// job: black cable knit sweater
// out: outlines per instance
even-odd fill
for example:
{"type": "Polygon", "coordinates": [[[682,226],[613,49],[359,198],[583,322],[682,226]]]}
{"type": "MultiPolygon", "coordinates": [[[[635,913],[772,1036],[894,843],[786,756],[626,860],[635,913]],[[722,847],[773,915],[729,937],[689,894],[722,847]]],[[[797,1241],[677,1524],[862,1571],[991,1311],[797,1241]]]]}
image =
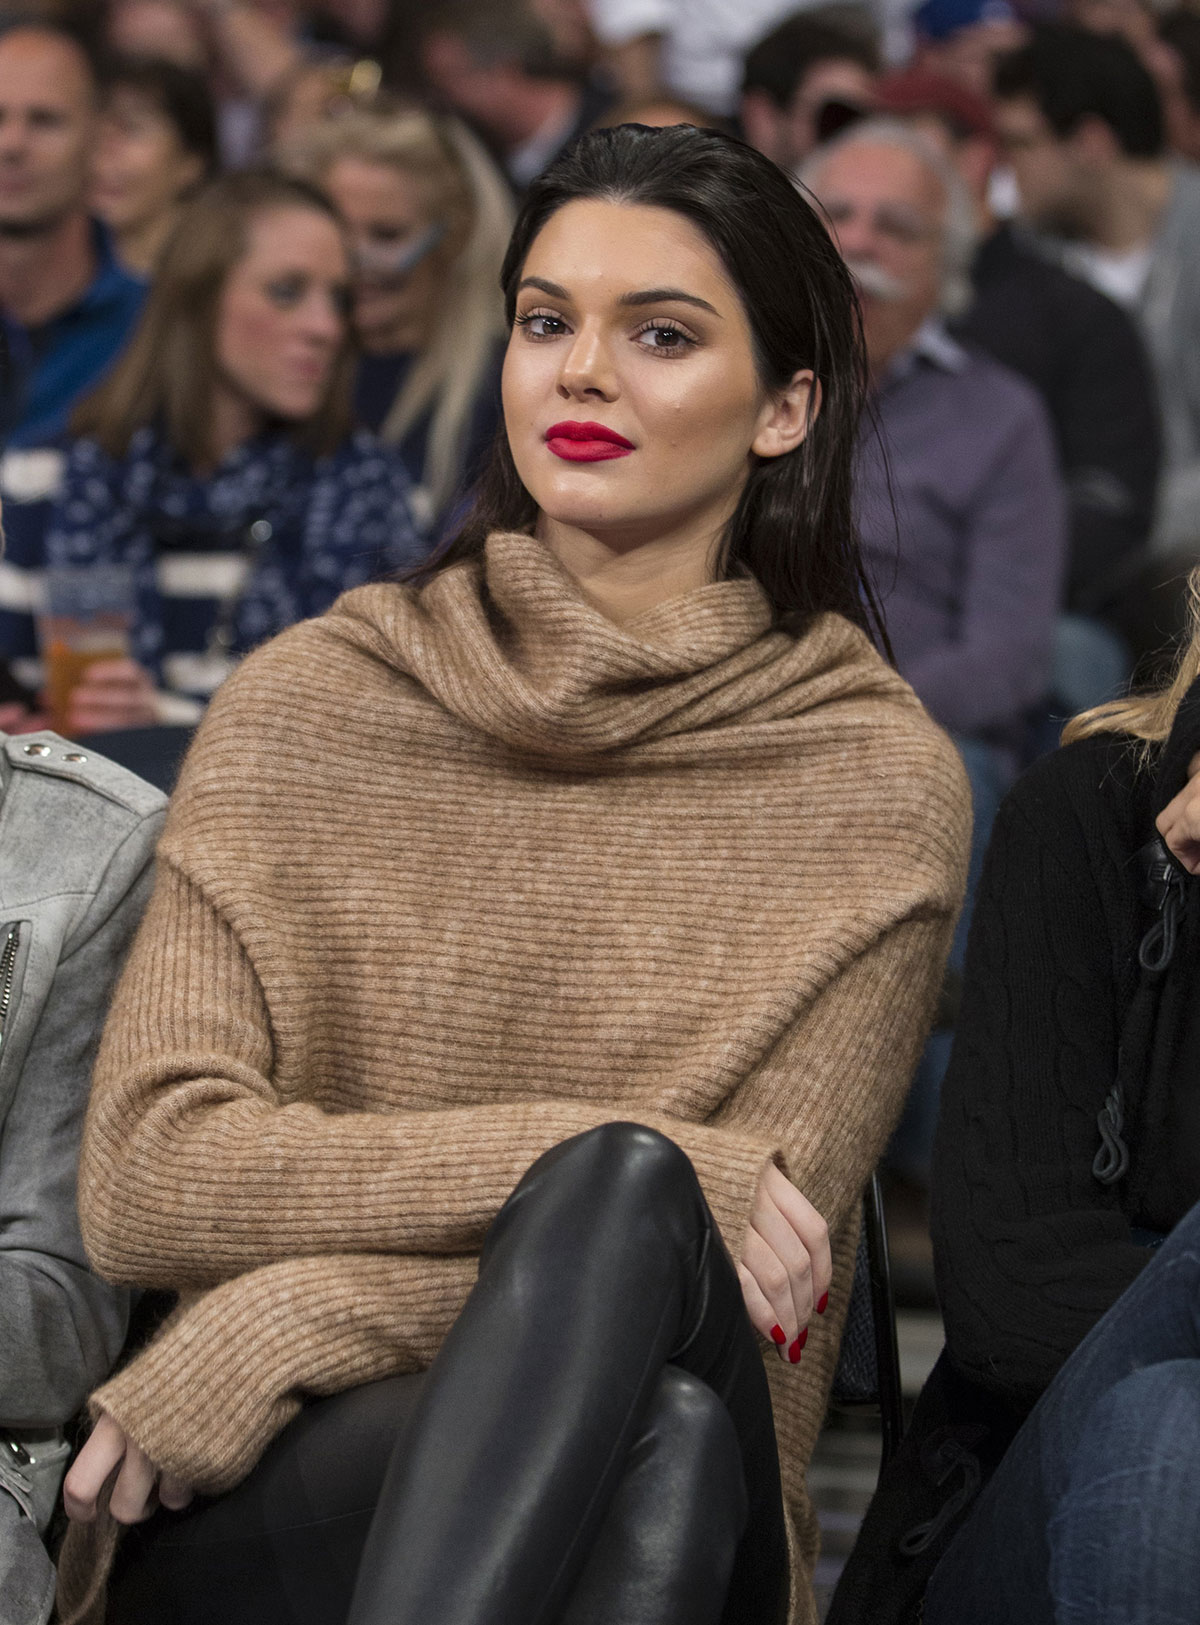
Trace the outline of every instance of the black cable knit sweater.
{"type": "Polygon", "coordinates": [[[900,1452],[885,1471],[827,1617],[827,1625],[915,1625],[928,1578],[1030,1409],[1079,1342],[1152,1256],[1138,1230],[1166,1231],[1200,1196],[1200,1002],[1193,994],[1200,957],[1200,884],[1172,862],[1170,888],[1147,889],[1141,852],[1155,839],[1154,817],[1186,782],[1187,763],[1200,747],[1200,681],[1186,695],[1169,740],[1148,755],[1126,735],[1101,735],[1057,751],[1030,770],[1008,795],[995,825],[975,910],[953,1057],[944,1085],[932,1189],[935,1263],[948,1344],[917,1403],[900,1452]],[[1097,1121],[1120,1076],[1123,1102],[1121,1138],[1130,1156],[1124,1177],[1105,1185],[1093,1170],[1103,1140],[1097,1121]],[[1156,906],[1168,889],[1176,928],[1169,963],[1156,972],[1139,966],[1139,947],[1167,918],[1156,906]]]}
{"type": "Polygon", "coordinates": [[[933,1177],[933,1227],[939,1292],[950,1354],[962,1374],[1023,1407],[1033,1403],[1080,1340],[1146,1264],[1148,1250],[1131,1237],[1131,1226],[1166,1231],[1200,1195],[1200,1018],[1191,995],[1200,954],[1200,884],[1180,870],[1178,935],[1169,965],[1155,976],[1138,967],[1138,945],[1155,920],[1137,853],[1155,836],[1154,817],[1186,781],[1187,762],[1200,747],[1199,682],[1185,696],[1169,741],[1145,763],[1138,742],[1119,735],[1096,736],[1060,750],[1027,773],[1008,797],[996,823],[974,917],[959,1030],[945,1083],[933,1177]],[[1120,1055],[1130,1167],[1127,1177],[1107,1187],[1092,1172],[1101,1139],[1096,1121],[1117,1076],[1120,1055]]]}

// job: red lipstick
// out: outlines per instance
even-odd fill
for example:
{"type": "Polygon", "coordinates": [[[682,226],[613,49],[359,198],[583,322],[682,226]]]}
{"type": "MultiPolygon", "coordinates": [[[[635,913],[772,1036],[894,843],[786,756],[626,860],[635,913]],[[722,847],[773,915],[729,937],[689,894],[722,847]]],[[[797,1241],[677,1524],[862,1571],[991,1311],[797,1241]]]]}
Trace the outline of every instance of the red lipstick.
{"type": "Polygon", "coordinates": [[[546,431],[545,439],[548,448],[557,456],[565,460],[584,462],[608,460],[625,456],[635,449],[633,443],[606,426],[593,422],[564,421],[556,424],[546,431]]]}

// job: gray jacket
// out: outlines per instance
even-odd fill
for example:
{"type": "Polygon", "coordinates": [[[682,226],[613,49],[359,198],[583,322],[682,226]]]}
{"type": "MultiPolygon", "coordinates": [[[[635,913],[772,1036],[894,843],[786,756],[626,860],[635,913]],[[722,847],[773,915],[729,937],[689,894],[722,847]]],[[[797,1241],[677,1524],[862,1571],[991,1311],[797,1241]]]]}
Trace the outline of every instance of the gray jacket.
{"type": "MultiPolygon", "coordinates": [[[[75,1189],[78,1148],[95,1050],[118,971],[148,896],[152,856],[166,807],[162,793],[91,751],[83,752],[50,732],[11,738],[0,733],[0,1427],[49,1432],[66,1422],[113,1366],[128,1324],[128,1293],[100,1281],[89,1269],[76,1216],[75,1189]]],[[[18,1613],[17,1536],[27,1549],[30,1526],[9,1494],[0,1489],[0,1623],[41,1617],[37,1608],[18,1613]]]]}

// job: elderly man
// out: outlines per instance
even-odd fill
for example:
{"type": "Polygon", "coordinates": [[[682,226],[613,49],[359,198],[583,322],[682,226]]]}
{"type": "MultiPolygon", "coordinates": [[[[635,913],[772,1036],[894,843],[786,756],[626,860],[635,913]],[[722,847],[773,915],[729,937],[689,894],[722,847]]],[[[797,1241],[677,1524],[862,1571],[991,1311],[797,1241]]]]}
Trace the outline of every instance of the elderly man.
{"type": "MultiPolygon", "coordinates": [[[[961,961],[970,902],[998,801],[1015,769],[1032,711],[1047,693],[1066,559],[1066,505],[1049,421],[1038,393],[1014,372],[953,340],[942,323],[969,299],[968,271],[975,246],[974,205],[958,172],[928,139],[900,122],[872,120],[856,125],[815,155],[801,176],[823,205],[860,293],[874,404],[860,446],[857,505],[868,569],[882,601],[899,668],[933,715],[956,738],[972,783],[976,818],[967,902],[951,959],[961,961]]],[[[926,1171],[937,1093],[933,1086],[915,1094],[920,1116],[910,1127],[905,1170],[920,1179],[926,1171]]]]}
{"type": "Polygon", "coordinates": [[[998,767],[1020,747],[1026,714],[1045,695],[1064,568],[1064,502],[1048,420],[1037,393],[1013,372],[951,340],[942,321],[968,298],[967,272],[974,246],[973,205],[957,172],[922,136],[899,123],[875,119],[854,127],[816,156],[803,176],[823,205],[859,289],[879,435],[868,429],[861,448],[859,483],[860,524],[874,579],[883,600],[899,665],[937,720],[963,741],[986,744],[998,767]]]}

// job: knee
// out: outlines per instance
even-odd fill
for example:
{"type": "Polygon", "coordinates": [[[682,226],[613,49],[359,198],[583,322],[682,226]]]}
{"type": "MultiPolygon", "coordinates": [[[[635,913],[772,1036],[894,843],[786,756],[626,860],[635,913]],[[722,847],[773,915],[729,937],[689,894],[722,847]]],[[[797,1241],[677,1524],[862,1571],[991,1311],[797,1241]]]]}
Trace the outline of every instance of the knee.
{"type": "Polygon", "coordinates": [[[581,1198],[593,1192],[609,1200],[625,1196],[652,1206],[659,1196],[672,1200],[699,1189],[690,1159],[671,1139],[657,1131],[632,1122],[611,1122],[564,1141],[533,1166],[532,1173],[542,1170],[569,1186],[581,1198]]]}
{"type": "Polygon", "coordinates": [[[1193,1483],[1200,1457],[1200,1359],[1163,1361],[1138,1369],[1109,1388],[1094,1405],[1088,1420],[1088,1436],[1095,1445],[1102,1448],[1109,1463],[1120,1463],[1123,1473],[1136,1476],[1142,1469],[1158,1483],[1170,1478],[1171,1462],[1179,1465],[1193,1483]]]}
{"type": "Polygon", "coordinates": [[[746,1521],[748,1506],[743,1459],[736,1430],[726,1405],[703,1380],[675,1366],[665,1365],[660,1376],[650,1411],[650,1423],[642,1446],[664,1464],[663,1477],[680,1485],[679,1505],[696,1504],[696,1494],[719,1499],[725,1512],[740,1532],[746,1521]]]}

